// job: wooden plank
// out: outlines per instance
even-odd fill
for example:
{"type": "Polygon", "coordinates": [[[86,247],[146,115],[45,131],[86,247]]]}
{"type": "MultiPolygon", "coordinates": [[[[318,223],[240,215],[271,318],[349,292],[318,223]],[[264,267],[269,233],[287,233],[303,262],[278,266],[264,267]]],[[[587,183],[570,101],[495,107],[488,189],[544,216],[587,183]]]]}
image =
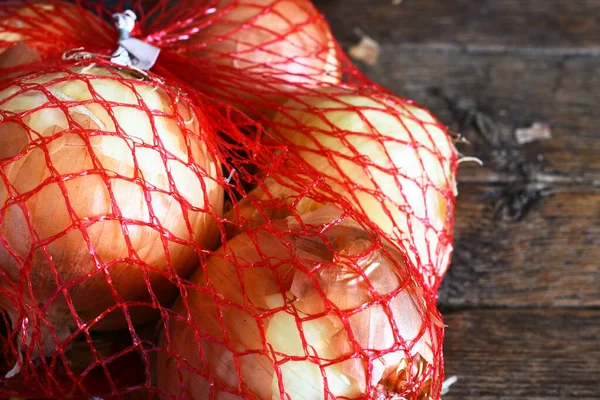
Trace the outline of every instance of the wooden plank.
{"type": "Polygon", "coordinates": [[[451,267],[441,287],[439,301],[441,306],[463,307],[600,307],[600,192],[582,188],[561,188],[542,196],[528,198],[527,187],[505,187],[497,185],[465,185],[459,187],[455,226],[455,250],[451,267]]]}
{"type": "Polygon", "coordinates": [[[464,399],[597,399],[600,394],[600,310],[467,310],[453,313],[446,312],[444,322],[448,325],[444,349],[447,376],[457,375],[458,379],[443,400],[464,399]]]}
{"type": "Polygon", "coordinates": [[[482,51],[504,51],[516,48],[551,48],[553,52],[574,53],[594,53],[600,51],[600,0],[565,1],[561,0],[480,0],[476,1],[468,0],[406,0],[395,6],[392,0],[314,0],[316,4],[327,17],[337,37],[346,44],[357,40],[353,28],[358,27],[382,44],[394,43],[409,43],[435,47],[447,44],[454,44],[482,51]]]}

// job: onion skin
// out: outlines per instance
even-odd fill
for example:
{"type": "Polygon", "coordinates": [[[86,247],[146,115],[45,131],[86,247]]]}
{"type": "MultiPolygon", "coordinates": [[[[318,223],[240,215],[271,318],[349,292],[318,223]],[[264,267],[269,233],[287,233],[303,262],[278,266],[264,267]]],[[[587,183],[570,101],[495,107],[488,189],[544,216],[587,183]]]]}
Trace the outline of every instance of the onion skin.
{"type": "Polygon", "coordinates": [[[201,80],[195,82],[203,91],[229,103],[253,117],[262,116],[270,117],[277,106],[287,100],[286,92],[295,92],[299,85],[319,85],[325,83],[335,84],[341,82],[341,67],[336,43],[325,20],[309,0],[219,0],[215,6],[216,12],[208,15],[205,26],[185,40],[176,42],[176,51],[198,58],[213,65],[209,73],[213,81],[210,85],[201,80]],[[215,72],[214,64],[220,66],[215,72]]]}
{"type": "MultiPolygon", "coordinates": [[[[354,207],[363,212],[378,228],[407,252],[413,264],[422,268],[430,285],[436,288],[448,268],[452,251],[451,237],[453,229],[457,155],[450,137],[437,120],[426,110],[384,93],[364,94],[350,88],[323,88],[288,101],[275,116],[271,126],[272,135],[288,145],[291,152],[325,178],[327,184],[354,207]]],[[[262,216],[244,200],[227,216],[241,225],[251,222],[262,223],[262,216]]],[[[301,176],[289,180],[290,187],[268,179],[267,190],[277,199],[287,199],[290,203],[299,196],[292,188],[294,181],[303,181],[301,176]]],[[[295,211],[302,214],[318,208],[320,204],[306,197],[298,203],[295,211]]],[[[250,196],[264,201],[268,198],[263,189],[256,189],[250,196]]],[[[291,167],[297,172],[296,161],[291,161],[291,167]]]]}
{"type": "MultiPolygon", "coordinates": [[[[19,43],[9,48],[5,51],[0,53],[0,70],[4,69],[15,68],[24,65],[40,61],[40,56],[38,52],[24,43],[19,43]]],[[[12,78],[16,75],[25,75],[21,70],[16,73],[10,74],[10,76],[3,76],[0,80],[6,80],[12,78]]]]}
{"type": "MultiPolygon", "coordinates": [[[[13,325],[25,317],[34,330],[56,329],[59,339],[78,326],[69,308],[70,301],[80,321],[95,330],[109,330],[128,326],[119,305],[128,302],[132,324],[142,323],[158,316],[155,301],[168,305],[177,293],[167,277],[189,276],[198,265],[198,250],[216,248],[219,236],[213,217],[222,213],[223,191],[216,181],[219,173],[216,161],[208,152],[204,139],[211,129],[200,112],[181,100],[177,102],[161,88],[110,67],[77,66],[21,78],[0,93],[0,110],[9,117],[0,117],[0,265],[4,279],[0,279],[1,303],[10,312],[13,325]],[[148,112],[154,116],[154,133],[148,112]]],[[[43,343],[47,351],[52,351],[52,343],[43,343]]]]}
{"type": "Polygon", "coordinates": [[[190,45],[202,45],[196,49],[190,50],[193,54],[208,58],[217,63],[242,70],[249,69],[255,74],[275,75],[289,83],[307,83],[320,82],[335,83],[339,82],[339,69],[332,35],[325,21],[309,0],[221,0],[216,4],[217,12],[211,16],[212,23],[188,39],[190,45]]]}
{"type": "Polygon", "coordinates": [[[8,0],[0,5],[0,20],[2,24],[0,28],[0,54],[16,44],[23,43],[39,51],[42,56],[60,54],[67,50],[79,47],[86,47],[88,52],[99,46],[113,46],[116,39],[116,33],[114,29],[99,17],[74,4],[61,1],[42,1],[33,3],[29,2],[8,0]]]}
{"type": "MultiPolygon", "coordinates": [[[[297,222],[290,218],[275,223],[281,230],[290,229],[291,235],[283,236],[263,230],[238,235],[208,259],[205,271],[199,269],[191,279],[194,285],[187,288],[186,296],[179,299],[172,310],[177,316],[170,317],[162,334],[157,365],[157,387],[167,395],[198,399],[280,399],[279,384],[292,399],[324,399],[325,386],[317,360],[307,358],[301,342],[307,342],[313,356],[319,357],[326,366],[329,395],[357,398],[367,396],[367,362],[373,365],[368,387],[373,388],[393,374],[406,358],[419,355],[435,365],[434,354],[440,329],[421,296],[422,292],[396,250],[386,245],[383,249],[375,247],[368,232],[347,217],[331,226],[325,238],[301,229],[297,222]],[[388,303],[400,337],[406,342],[406,348],[395,339],[388,315],[383,310],[388,303]],[[300,336],[297,324],[302,324],[304,341],[300,336]],[[278,365],[276,359],[293,358],[278,365]],[[353,345],[349,338],[350,331],[357,343],[353,345]]],[[[327,207],[303,216],[303,221],[319,231],[325,223],[340,218],[340,212],[327,207]]],[[[435,390],[425,377],[419,382],[435,390]]]]}

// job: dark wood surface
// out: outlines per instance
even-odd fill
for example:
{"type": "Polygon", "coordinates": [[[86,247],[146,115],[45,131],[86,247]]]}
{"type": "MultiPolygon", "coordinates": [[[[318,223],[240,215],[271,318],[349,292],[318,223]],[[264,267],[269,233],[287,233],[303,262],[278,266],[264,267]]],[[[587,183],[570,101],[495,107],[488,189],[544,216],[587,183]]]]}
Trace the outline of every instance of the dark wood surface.
{"type": "Polygon", "coordinates": [[[414,99],[431,109],[447,126],[471,140],[471,146],[461,146],[462,153],[479,157],[486,166],[463,164],[460,169],[455,234],[456,248],[453,263],[440,291],[439,304],[448,326],[445,344],[446,373],[459,379],[444,399],[600,399],[600,0],[452,0],[405,0],[396,5],[390,0],[316,0],[317,5],[327,17],[337,38],[346,48],[358,42],[357,27],[381,45],[381,57],[375,66],[357,65],[372,78],[402,96],[414,99]],[[550,123],[552,139],[519,145],[513,131],[536,122],[550,123]]]}
{"type": "Polygon", "coordinates": [[[445,321],[448,326],[445,346],[446,374],[459,376],[445,399],[598,399],[600,376],[600,350],[598,344],[598,324],[600,310],[558,310],[554,309],[528,310],[473,309],[446,313],[445,321]]]}

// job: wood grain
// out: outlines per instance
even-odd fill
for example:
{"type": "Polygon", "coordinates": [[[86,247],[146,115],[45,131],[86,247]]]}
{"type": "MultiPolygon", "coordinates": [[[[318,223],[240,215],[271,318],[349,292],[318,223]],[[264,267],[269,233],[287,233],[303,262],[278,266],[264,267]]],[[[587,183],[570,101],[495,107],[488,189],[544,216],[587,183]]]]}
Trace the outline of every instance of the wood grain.
{"type": "Polygon", "coordinates": [[[594,54],[600,51],[600,15],[598,11],[600,4],[598,0],[578,0],[572,3],[561,0],[476,0],[405,0],[394,6],[391,0],[315,0],[315,4],[326,14],[336,36],[345,44],[358,40],[352,30],[357,26],[381,44],[398,43],[416,44],[422,47],[443,47],[448,44],[478,51],[509,51],[520,48],[542,50],[553,53],[584,54],[594,54]]]}
{"type": "Polygon", "coordinates": [[[557,189],[533,201],[520,220],[515,220],[513,205],[515,193],[502,186],[484,185],[466,185],[460,187],[460,191],[455,224],[455,251],[452,265],[440,291],[439,301],[442,306],[469,307],[599,307],[600,301],[600,193],[591,193],[584,188],[566,189],[557,189]]]}
{"type": "Polygon", "coordinates": [[[445,350],[446,376],[456,375],[458,380],[443,400],[462,399],[598,399],[600,395],[600,342],[598,336],[600,329],[600,310],[470,310],[455,312],[446,311],[444,321],[448,326],[446,333],[445,350]]]}

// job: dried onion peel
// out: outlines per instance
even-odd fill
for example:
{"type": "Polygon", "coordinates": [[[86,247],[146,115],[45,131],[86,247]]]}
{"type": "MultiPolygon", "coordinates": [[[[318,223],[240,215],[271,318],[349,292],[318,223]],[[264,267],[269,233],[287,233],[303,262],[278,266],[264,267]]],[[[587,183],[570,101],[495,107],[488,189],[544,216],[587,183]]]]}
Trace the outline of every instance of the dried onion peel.
{"type": "MultiPolygon", "coordinates": [[[[250,238],[246,233],[236,236],[208,260],[205,271],[200,270],[190,279],[194,283],[172,309],[180,316],[169,318],[159,346],[167,351],[159,353],[156,374],[158,388],[168,397],[231,399],[323,399],[332,397],[365,398],[367,388],[382,387],[402,393],[408,381],[400,381],[401,371],[415,367],[409,360],[423,359],[430,365],[437,365],[434,360],[439,324],[422,299],[422,290],[410,276],[399,253],[390,246],[378,247],[366,230],[349,218],[340,218],[341,212],[336,207],[326,206],[302,217],[302,226],[292,217],[277,223],[281,229],[290,229],[291,233],[283,238],[261,229],[250,238]],[[305,224],[315,229],[311,235],[305,224]]],[[[435,390],[425,371],[421,370],[422,376],[413,376],[411,391],[418,387],[435,390]]]]}

